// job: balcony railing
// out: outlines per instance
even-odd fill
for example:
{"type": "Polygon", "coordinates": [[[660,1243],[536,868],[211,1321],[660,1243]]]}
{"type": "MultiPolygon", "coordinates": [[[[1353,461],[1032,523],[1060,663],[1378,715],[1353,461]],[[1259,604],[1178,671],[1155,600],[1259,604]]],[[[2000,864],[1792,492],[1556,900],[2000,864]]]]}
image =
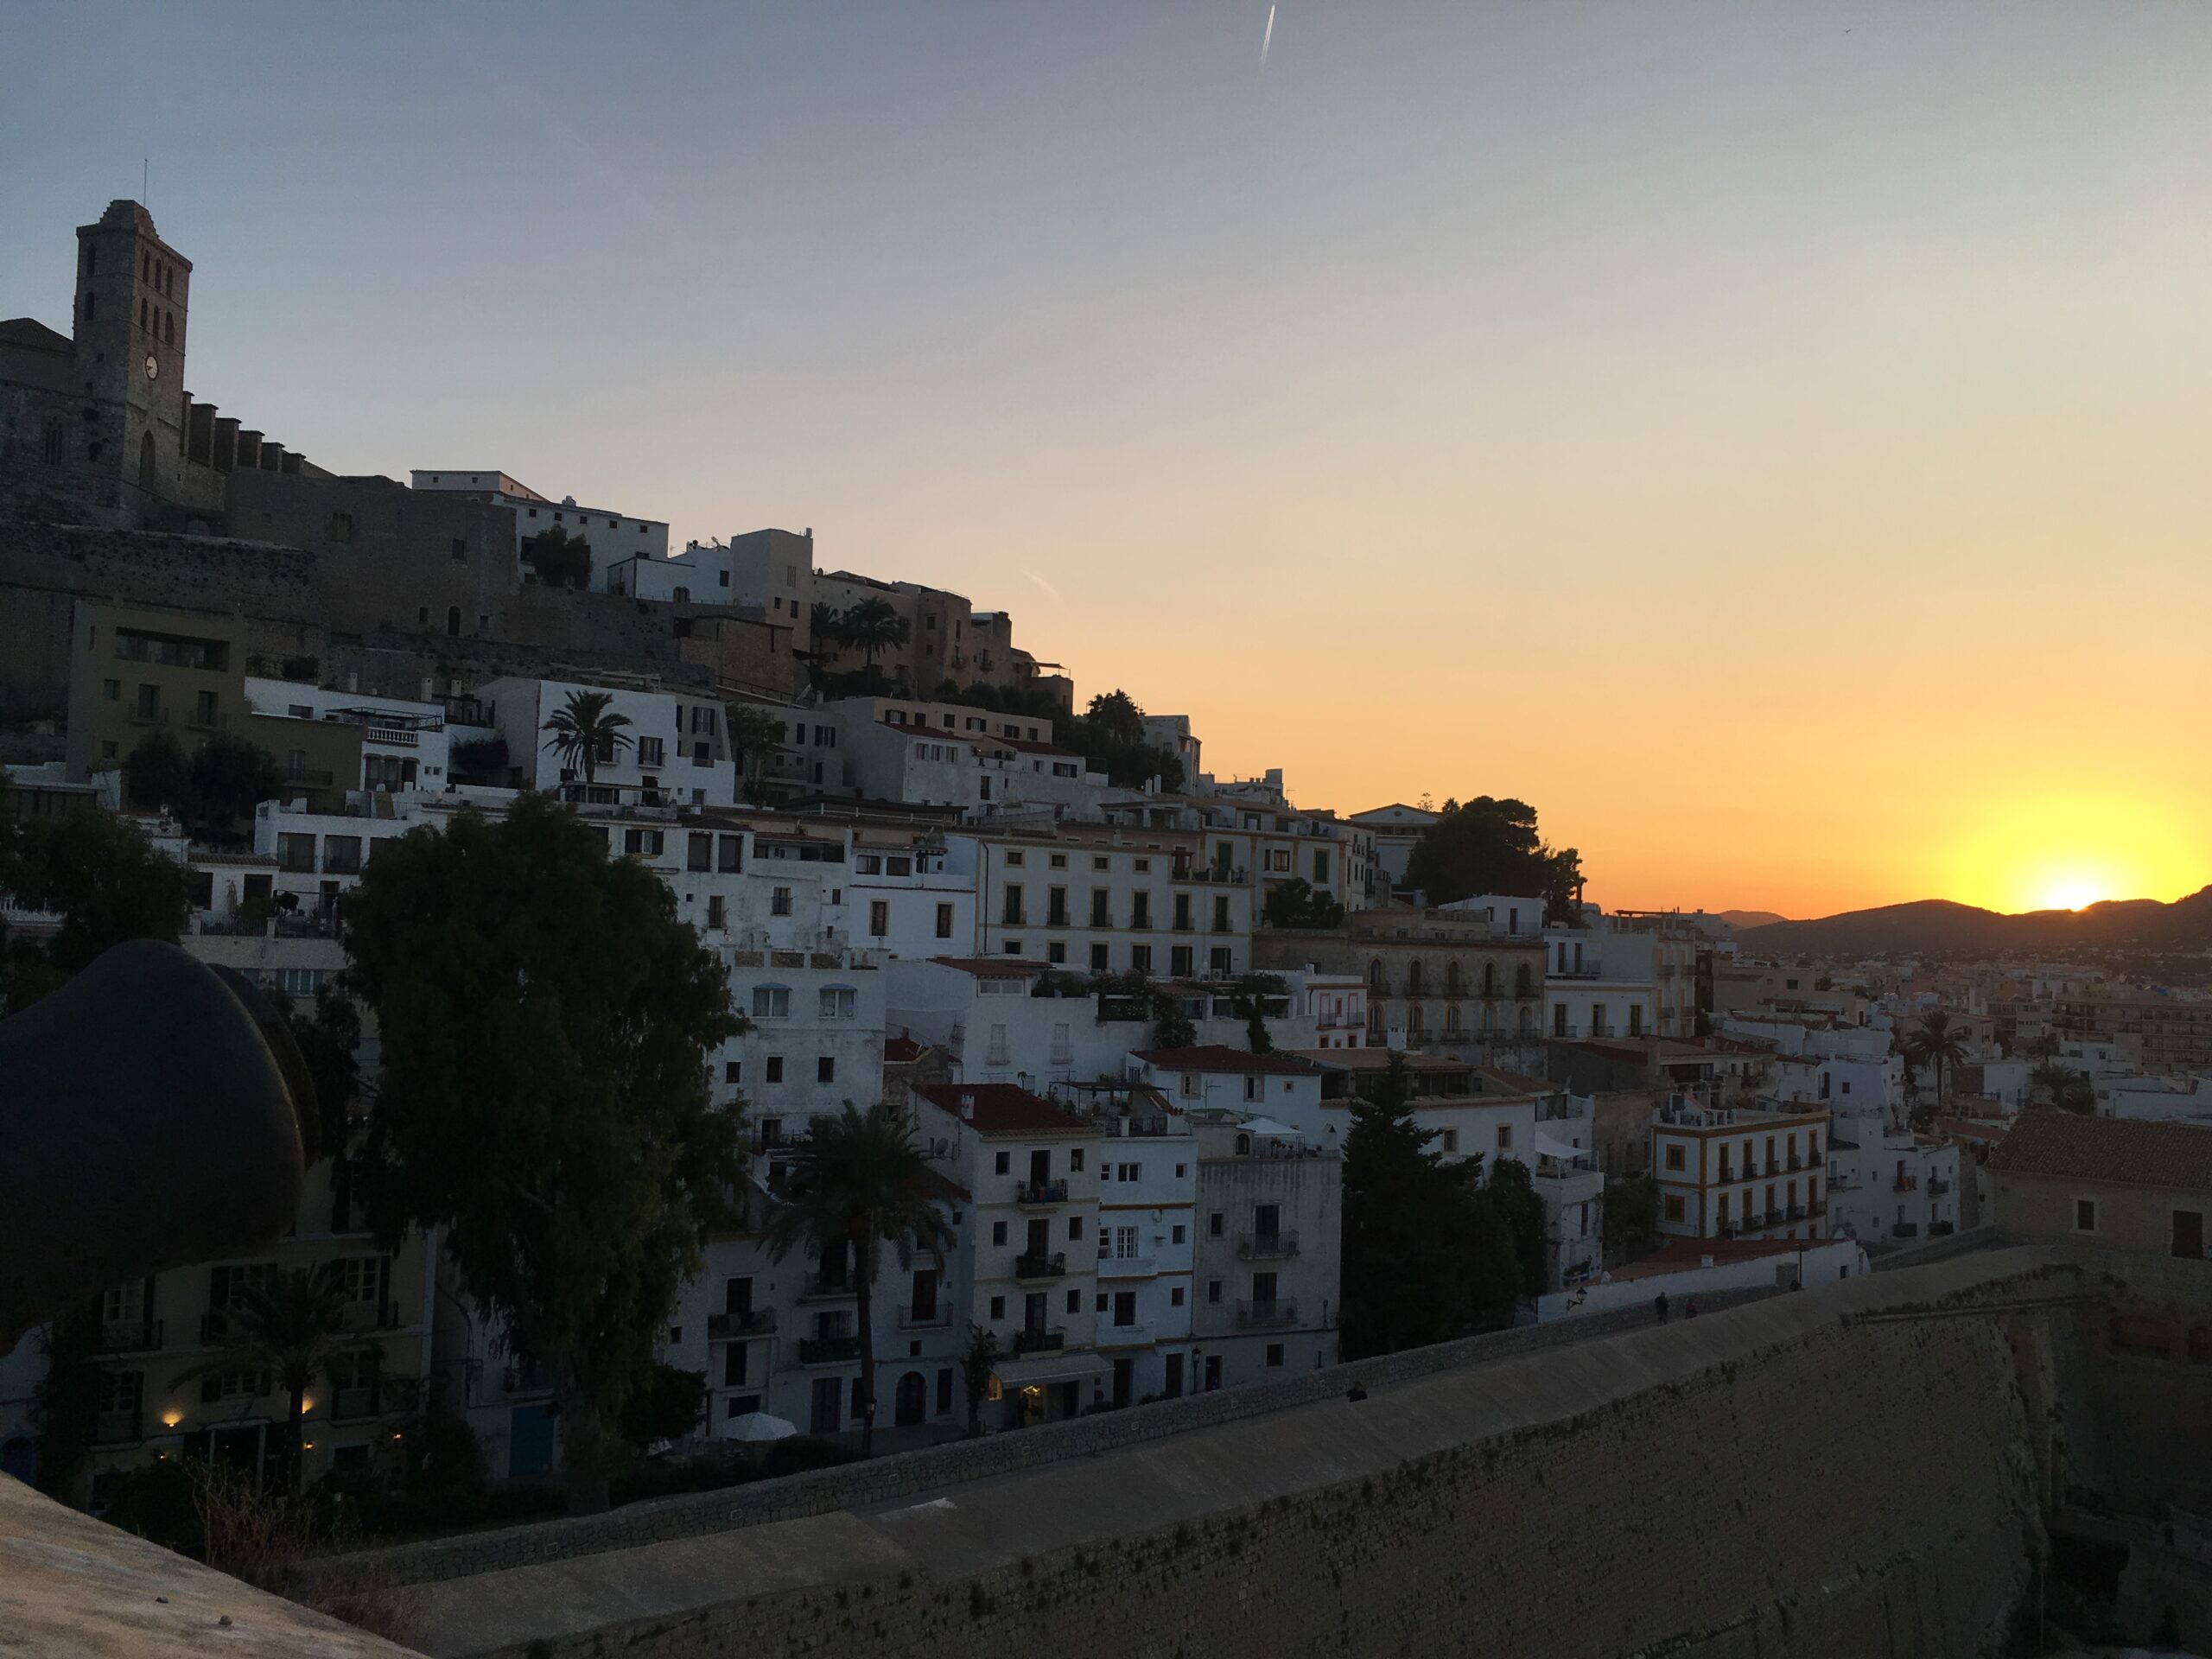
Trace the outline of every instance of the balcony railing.
{"type": "Polygon", "coordinates": [[[1953,1184],[1948,1180],[1942,1179],[1929,1179],[1926,1188],[1931,1197],[1941,1196],[1950,1192],[1953,1184]]]}
{"type": "Polygon", "coordinates": [[[96,1352],[107,1355],[157,1351],[162,1344],[162,1322],[159,1319],[148,1319],[141,1318],[103,1322],[95,1340],[96,1352]]]}
{"type": "Polygon", "coordinates": [[[1014,1269],[1017,1279],[1033,1280],[1063,1276],[1066,1270],[1065,1252],[1047,1253],[1025,1253],[1016,1257],[1014,1269]]]}
{"type": "Polygon", "coordinates": [[[1770,1227],[1783,1224],[1785,1217],[1783,1210],[1777,1206],[1764,1211],[1764,1225],[1770,1227]]]}
{"type": "Polygon", "coordinates": [[[1916,1177],[1910,1174],[1903,1174],[1896,1177],[1893,1182],[1893,1191],[1898,1192],[1905,1192],[1914,1191],[1918,1185],[1916,1177]]]}
{"type": "Polygon", "coordinates": [[[1955,1224],[1948,1221],[1938,1221],[1929,1224],[1928,1232],[1930,1236],[1950,1235],[1955,1230],[1955,1224]]]}
{"type": "Polygon", "coordinates": [[[1801,1205],[1792,1205],[1788,1207],[1788,1221],[1794,1223],[1802,1221],[1807,1218],[1806,1206],[1801,1205]]]}
{"type": "Polygon", "coordinates": [[[859,1338],[857,1335],[802,1338],[799,1344],[799,1356],[802,1365],[821,1365],[849,1363],[857,1359],[859,1353],[859,1338]]]}
{"type": "Polygon", "coordinates": [[[1300,1253],[1299,1237],[1295,1231],[1278,1231],[1270,1233],[1252,1233],[1243,1235],[1239,1239],[1238,1254],[1243,1259],[1263,1259],[1294,1256],[1300,1253]]]}
{"type": "Polygon", "coordinates": [[[855,1294],[852,1281],[845,1275],[828,1276],[817,1273],[807,1275],[802,1283],[799,1299],[803,1300],[840,1300],[851,1297],[855,1294]]]}
{"type": "Polygon", "coordinates": [[[1294,1298],[1275,1298],[1239,1301],[1236,1309],[1236,1323],[1240,1328],[1260,1328],[1294,1325],[1297,1322],[1297,1305],[1294,1298]]]}
{"type": "Polygon", "coordinates": [[[1787,1167],[1789,1172],[1797,1172],[1804,1166],[1800,1154],[1792,1152],[1787,1158],[1787,1167]]]}
{"type": "Polygon", "coordinates": [[[1916,1236],[1919,1230],[1918,1224],[1911,1222],[1901,1222],[1894,1224],[1891,1230],[1891,1236],[1897,1238],[1908,1238],[1916,1236]]]}
{"type": "Polygon", "coordinates": [[[910,1305],[900,1306],[898,1312],[898,1324],[900,1330],[928,1330],[945,1327],[950,1324],[952,1310],[950,1301],[942,1301],[931,1309],[916,1309],[910,1305]]]}
{"type": "Polygon", "coordinates": [[[772,1334],[777,1329],[777,1314],[774,1309],[757,1309],[746,1312],[715,1313],[708,1317],[708,1333],[709,1340],[728,1340],[772,1334]]]}
{"type": "Polygon", "coordinates": [[[1101,1324],[1096,1330],[1093,1345],[1101,1349],[1147,1345],[1153,1341],[1153,1327],[1150,1321],[1134,1321],[1128,1324],[1101,1324]]]}
{"type": "Polygon", "coordinates": [[[1058,1327],[1046,1328],[1040,1327],[1016,1331],[1012,1339],[1013,1351],[1016,1355],[1059,1351],[1065,1346],[1065,1332],[1058,1327]]]}
{"type": "Polygon", "coordinates": [[[1148,1255],[1128,1256],[1103,1255],[1099,1258],[1096,1268],[1097,1276],[1102,1279],[1148,1276],[1155,1271],[1155,1259],[1148,1255]]]}
{"type": "Polygon", "coordinates": [[[358,1385],[334,1389],[328,1413],[334,1421],[354,1420],[377,1415],[376,1389],[372,1385],[358,1385]]]}
{"type": "Polygon", "coordinates": [[[142,1414],[137,1410],[121,1410],[98,1413],[94,1426],[94,1443],[106,1445],[135,1442],[142,1439],[142,1414]]]}
{"type": "Polygon", "coordinates": [[[1018,1183],[1015,1198],[1017,1205],[1053,1205],[1067,1202],[1068,1198],[1068,1184],[1065,1179],[1038,1182],[1025,1181],[1018,1183]]]}

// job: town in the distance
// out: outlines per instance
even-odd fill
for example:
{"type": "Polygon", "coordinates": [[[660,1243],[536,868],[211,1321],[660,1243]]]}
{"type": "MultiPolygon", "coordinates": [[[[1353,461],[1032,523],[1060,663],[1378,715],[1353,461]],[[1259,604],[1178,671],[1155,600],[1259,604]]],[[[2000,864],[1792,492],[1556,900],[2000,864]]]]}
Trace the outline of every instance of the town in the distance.
{"type": "MultiPolygon", "coordinates": [[[[1268,755],[1209,760],[1204,711],[1156,712],[1140,685],[1080,685],[1004,610],[782,528],[676,544],[653,503],[505,469],[499,434],[396,478],[353,475],[201,397],[226,365],[186,365],[194,264],[135,201],[41,233],[73,269],[73,315],[0,321],[0,985],[19,1014],[127,939],[167,938],[283,1005],[327,1126],[292,1233],[251,1258],[181,1265],[120,1284],[0,1356],[0,1470],[152,1537],[178,1525],[194,1462],[289,1492],[342,1496],[357,1545],[589,1510],[1299,1378],[1347,1362],[1503,1331],[1655,1325],[1959,1253],[1972,1238],[2072,1242],[2202,1262],[2211,1197],[2212,1015],[2204,939],[2030,936],[1999,949],[1694,911],[1609,911],[1586,901],[1582,864],[1470,755],[1414,802],[1310,802],[1268,755]]],[[[2159,1363],[2202,1363],[2203,1329],[2138,1334],[2159,1363]]]]}

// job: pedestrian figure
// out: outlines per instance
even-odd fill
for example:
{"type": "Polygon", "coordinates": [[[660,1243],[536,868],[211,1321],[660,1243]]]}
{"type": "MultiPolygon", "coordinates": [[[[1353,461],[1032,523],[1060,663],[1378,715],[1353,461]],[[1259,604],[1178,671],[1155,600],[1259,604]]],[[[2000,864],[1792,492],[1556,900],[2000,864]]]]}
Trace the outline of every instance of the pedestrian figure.
{"type": "Polygon", "coordinates": [[[1662,1325],[1667,1324],[1669,1316],[1669,1299],[1663,1291],[1656,1298],[1656,1308],[1657,1322],[1662,1325]]]}

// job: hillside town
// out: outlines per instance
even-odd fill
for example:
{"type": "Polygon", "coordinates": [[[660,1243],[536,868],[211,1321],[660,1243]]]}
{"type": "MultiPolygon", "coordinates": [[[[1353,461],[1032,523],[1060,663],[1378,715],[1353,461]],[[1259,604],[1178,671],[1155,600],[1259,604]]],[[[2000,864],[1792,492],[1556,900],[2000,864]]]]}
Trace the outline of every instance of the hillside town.
{"type": "Polygon", "coordinates": [[[137,937],[102,882],[161,887],[151,931],[283,1004],[338,1123],[289,1236],[253,1257],[155,1271],[0,1358],[0,1469],[102,1513],[143,1515],[148,1471],[198,1455],[302,1490],[423,1480],[418,1444],[465,1442],[485,1486],[466,1510],[407,1510],[415,1530],[556,1506],[585,1420],[589,1373],[477,1260],[485,1219],[401,1169],[434,1102],[451,1162],[521,1159],[483,1076],[527,1041],[448,976],[535,904],[531,861],[574,871],[575,927],[532,933],[564,986],[632,984],[627,914],[671,930],[692,976],[718,1000],[682,1027],[702,1103],[735,1160],[648,1332],[606,1423],[615,1500],[759,1475],[761,1458],[873,1456],[1267,1383],[1429,1342],[1613,1316],[1692,1318],[1747,1293],[1834,1283],[1987,1230],[2117,1238],[2141,1209],[2147,1250],[2203,1257],[2202,1211],[2156,1204],[2212,1121],[2212,993],[2198,976],[2152,980],[2103,963],[1796,952],[1704,911],[1605,909],[1584,897],[1589,873],[1464,757],[1464,799],[1316,803],[1268,755],[1208,758],[1204,711],[1155,713],[1137,685],[1084,684],[1001,605],[779,527],[677,546],[655,502],[607,505],[595,480],[516,477],[496,435],[396,479],[333,471],[187,389],[221,378],[185,361],[193,262],[123,200],[75,232],[73,316],[0,321],[0,861],[8,1011],[21,1012],[83,967],[82,942],[137,937]],[[902,1171],[860,1234],[827,1212],[836,1146],[902,1171]],[[278,1345],[270,1307],[293,1282],[328,1294],[311,1361],[278,1345]]]}

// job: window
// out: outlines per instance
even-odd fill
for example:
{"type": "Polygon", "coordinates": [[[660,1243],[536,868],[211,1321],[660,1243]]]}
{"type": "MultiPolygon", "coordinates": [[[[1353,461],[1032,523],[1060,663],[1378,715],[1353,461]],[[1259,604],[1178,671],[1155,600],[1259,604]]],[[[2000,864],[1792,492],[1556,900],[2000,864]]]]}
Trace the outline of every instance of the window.
{"type": "Polygon", "coordinates": [[[2097,1200],[2086,1198],[2076,1198],[2075,1205],[2074,1231],[2083,1233],[2095,1233],[2098,1230],[2097,1200]]]}
{"type": "Polygon", "coordinates": [[[936,906],[935,925],[935,936],[941,939],[950,939],[953,935],[953,918],[954,906],[949,903],[940,903],[936,906]]]}
{"type": "Polygon", "coordinates": [[[46,465],[60,465],[64,458],[66,440],[64,423],[59,416],[50,415],[46,417],[41,434],[41,459],[46,465]]]}
{"type": "Polygon", "coordinates": [[[724,1069],[724,1080],[726,1084],[735,1084],[741,1080],[741,1062],[735,1060],[725,1061],[724,1069]]]}
{"type": "Polygon", "coordinates": [[[1664,1219],[1672,1222],[1681,1222],[1684,1218],[1684,1202],[1682,1197],[1677,1194],[1669,1194],[1664,1200],[1664,1219]]]}
{"type": "Polygon", "coordinates": [[[1664,1157],[1665,1167],[1671,1171],[1682,1171],[1685,1167],[1685,1149],[1682,1144],[1676,1142],[1670,1142],[1664,1147],[1664,1157]]]}
{"type": "Polygon", "coordinates": [[[817,1084],[829,1084],[835,1082],[836,1063],[833,1056],[820,1056],[817,1060],[817,1084]]]}
{"type": "Polygon", "coordinates": [[[1456,1154],[1459,1150],[1459,1132],[1455,1129],[1446,1129],[1441,1132],[1441,1150],[1446,1154],[1456,1154]]]}
{"type": "Polygon", "coordinates": [[[787,917],[792,915],[792,889],[787,887],[777,887],[772,892],[771,912],[772,916],[787,917]]]}
{"type": "Polygon", "coordinates": [[[1081,1292],[1071,1288],[1066,1293],[1065,1311],[1071,1315],[1081,1312],[1081,1292]]]}
{"type": "Polygon", "coordinates": [[[1171,1306],[1179,1307],[1185,1305],[1185,1289],[1179,1286],[1172,1288],[1170,1294],[1171,1306]]]}
{"type": "Polygon", "coordinates": [[[458,637],[461,632],[461,613],[457,606],[448,607],[447,613],[446,630],[449,637],[458,637]]]}
{"type": "Polygon", "coordinates": [[[1083,1218],[1079,1216],[1071,1216],[1067,1223],[1067,1237],[1071,1241],[1079,1241],[1083,1236],[1083,1218]]]}
{"type": "Polygon", "coordinates": [[[664,740],[658,736],[640,736],[636,741],[636,762],[642,767],[658,768],[664,764],[665,752],[664,740]]]}
{"type": "Polygon", "coordinates": [[[1285,1346],[1281,1343],[1266,1344],[1265,1352],[1265,1364],[1267,1368],[1281,1368],[1284,1363],[1285,1346]]]}
{"type": "Polygon", "coordinates": [[[1497,1148],[1500,1153],[1510,1152],[1512,1147],[1512,1127],[1509,1125],[1500,1125],[1497,1130],[1496,1140],[1497,1148]]]}
{"type": "Polygon", "coordinates": [[[1100,973],[1107,971],[1109,967],[1109,947],[1103,943],[1093,943],[1089,949],[1089,960],[1091,971],[1100,973]]]}
{"type": "Polygon", "coordinates": [[[1006,1316],[1006,1298],[1002,1295],[994,1295],[989,1300],[989,1318],[995,1321],[1003,1320],[1006,1316]]]}
{"type": "Polygon", "coordinates": [[[1208,1305],[1219,1306],[1223,1300],[1223,1281],[1217,1279],[1207,1281],[1206,1292],[1208,1305]]]}
{"type": "Polygon", "coordinates": [[[709,833],[691,832],[687,836],[687,870],[703,872],[710,868],[712,855],[712,836],[709,833]]]}
{"type": "Polygon", "coordinates": [[[995,1173],[1001,1175],[1010,1173],[1010,1151],[1001,1150],[996,1153],[995,1161],[995,1173]]]}
{"type": "Polygon", "coordinates": [[[770,1084],[780,1084],[783,1080],[784,1062],[782,1056],[769,1056],[765,1058],[765,1081],[770,1084]]]}
{"type": "Polygon", "coordinates": [[[1007,1243],[1008,1234],[1008,1224],[1003,1220],[993,1223],[992,1234],[992,1243],[995,1246],[1002,1246],[1007,1243]]]}
{"type": "Polygon", "coordinates": [[[1153,967],[1153,950],[1148,944],[1137,944],[1131,947],[1130,955],[1130,965],[1133,971],[1142,974],[1149,974],[1153,967]]]}
{"type": "Polygon", "coordinates": [[[1208,1218],[1208,1231],[1209,1236],[1218,1238],[1224,1236],[1225,1229],[1225,1212],[1210,1212],[1208,1218]]]}

